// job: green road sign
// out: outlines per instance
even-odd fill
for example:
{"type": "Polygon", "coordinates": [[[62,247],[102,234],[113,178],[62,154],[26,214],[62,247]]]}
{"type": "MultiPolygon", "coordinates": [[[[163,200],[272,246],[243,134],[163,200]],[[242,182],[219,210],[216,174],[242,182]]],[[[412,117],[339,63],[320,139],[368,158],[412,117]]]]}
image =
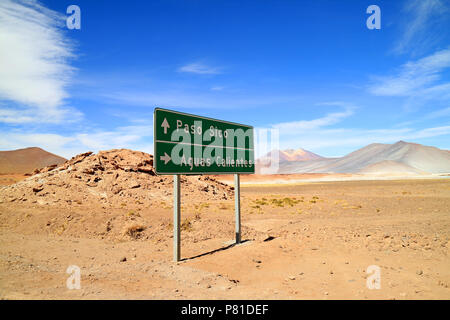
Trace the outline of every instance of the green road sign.
{"type": "Polygon", "coordinates": [[[154,112],[154,163],[157,174],[222,174],[255,173],[254,148],[254,136],[253,127],[169,110],[156,108],[154,112]]]}

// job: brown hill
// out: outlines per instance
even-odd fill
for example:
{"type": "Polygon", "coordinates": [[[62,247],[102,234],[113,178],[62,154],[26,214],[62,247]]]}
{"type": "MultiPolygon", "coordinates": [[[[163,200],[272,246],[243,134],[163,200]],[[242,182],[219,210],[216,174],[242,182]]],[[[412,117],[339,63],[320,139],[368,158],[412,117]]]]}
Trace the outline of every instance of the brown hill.
{"type": "Polygon", "coordinates": [[[32,172],[36,169],[54,165],[58,165],[64,163],[66,159],[36,147],[32,147],[28,148],[9,151],[0,151],[0,174],[23,174],[32,172]]]}
{"type": "MultiPolygon", "coordinates": [[[[97,205],[120,208],[121,206],[132,207],[157,205],[162,206],[172,201],[173,180],[172,176],[156,176],[153,166],[153,156],[143,152],[121,149],[116,149],[107,151],[102,151],[97,154],[90,152],[78,155],[58,167],[51,166],[37,171],[30,177],[13,185],[0,187],[0,202],[10,202],[43,205],[54,205],[59,207],[82,206],[92,206],[97,205]]],[[[207,176],[183,176],[181,180],[182,195],[189,195],[191,200],[226,199],[232,195],[232,188],[207,176]]]]}

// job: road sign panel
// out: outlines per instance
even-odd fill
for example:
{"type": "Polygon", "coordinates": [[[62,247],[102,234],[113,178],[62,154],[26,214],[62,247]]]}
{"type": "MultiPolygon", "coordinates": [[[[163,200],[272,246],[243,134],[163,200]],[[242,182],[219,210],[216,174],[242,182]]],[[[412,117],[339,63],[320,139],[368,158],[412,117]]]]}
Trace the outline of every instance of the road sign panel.
{"type": "Polygon", "coordinates": [[[154,110],[154,163],[157,174],[220,174],[255,173],[254,148],[254,136],[253,127],[225,121],[208,118],[159,108],[154,110]]]}

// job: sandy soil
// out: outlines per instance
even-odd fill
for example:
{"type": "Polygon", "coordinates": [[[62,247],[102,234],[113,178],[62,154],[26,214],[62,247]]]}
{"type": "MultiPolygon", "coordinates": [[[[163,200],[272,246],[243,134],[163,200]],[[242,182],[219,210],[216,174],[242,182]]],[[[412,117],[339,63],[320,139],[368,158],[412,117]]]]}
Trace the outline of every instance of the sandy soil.
{"type": "Polygon", "coordinates": [[[0,186],[4,186],[13,184],[25,179],[28,177],[22,174],[0,174],[0,186]]]}
{"type": "Polygon", "coordinates": [[[233,199],[200,201],[184,196],[183,201],[182,262],[172,263],[172,212],[170,203],[132,208],[125,206],[110,208],[99,206],[63,208],[36,204],[0,203],[0,297],[4,299],[250,299],[450,299],[450,179],[435,180],[366,181],[327,182],[292,185],[247,186],[242,188],[242,218],[244,243],[236,246],[231,245],[234,234],[233,199]],[[66,286],[68,265],[78,265],[81,269],[81,290],[69,290],[66,286]],[[366,287],[367,269],[372,264],[381,268],[381,290],[371,290],[366,287]]]}
{"type": "MultiPolygon", "coordinates": [[[[443,173],[439,174],[407,174],[403,173],[393,174],[394,173],[386,174],[378,173],[366,174],[336,173],[300,173],[298,174],[253,174],[241,175],[241,185],[251,186],[274,185],[284,185],[301,184],[313,182],[328,182],[351,181],[396,180],[407,180],[411,179],[415,180],[422,179],[433,179],[450,178],[450,174],[443,173]]],[[[215,175],[214,178],[222,182],[230,185],[234,185],[234,179],[233,175],[215,175]]]]}
{"type": "MultiPolygon", "coordinates": [[[[337,181],[342,180],[348,178],[355,178],[361,175],[345,174],[336,174],[314,173],[302,173],[300,174],[269,174],[271,175],[263,174],[244,174],[240,175],[240,181],[242,185],[282,184],[291,184],[296,183],[328,180],[337,181]]],[[[234,184],[234,175],[215,175],[214,178],[225,183],[232,185],[234,184]]]]}

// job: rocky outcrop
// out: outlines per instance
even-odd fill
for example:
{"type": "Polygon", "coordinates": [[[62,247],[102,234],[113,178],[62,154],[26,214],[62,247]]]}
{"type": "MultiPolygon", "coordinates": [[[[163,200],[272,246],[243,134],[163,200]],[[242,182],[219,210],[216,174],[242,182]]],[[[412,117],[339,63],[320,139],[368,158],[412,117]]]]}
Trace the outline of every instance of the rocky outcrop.
{"type": "MultiPolygon", "coordinates": [[[[0,192],[0,202],[19,202],[43,205],[70,206],[92,206],[96,204],[115,207],[128,206],[126,207],[156,205],[172,201],[173,180],[172,176],[157,176],[153,166],[153,156],[147,153],[125,149],[115,149],[96,153],[89,152],[77,155],[59,166],[52,165],[39,170],[35,170],[30,177],[13,185],[1,187],[0,192]]],[[[181,180],[182,186],[182,193],[201,200],[216,199],[228,199],[232,194],[232,188],[208,176],[183,176],[181,180]]]]}

